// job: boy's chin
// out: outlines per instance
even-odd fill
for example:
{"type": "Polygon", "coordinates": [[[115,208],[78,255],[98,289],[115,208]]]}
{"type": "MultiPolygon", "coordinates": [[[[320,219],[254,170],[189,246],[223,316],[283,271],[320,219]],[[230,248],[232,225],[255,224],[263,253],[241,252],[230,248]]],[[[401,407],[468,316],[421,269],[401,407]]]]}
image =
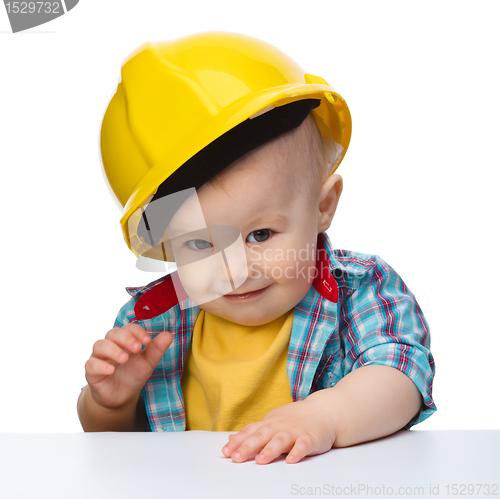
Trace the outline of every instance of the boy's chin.
{"type": "Polygon", "coordinates": [[[256,313],[255,309],[256,307],[246,313],[243,311],[238,311],[238,313],[232,311],[222,310],[217,307],[210,307],[211,306],[201,305],[200,308],[206,312],[231,322],[244,326],[261,326],[269,323],[277,319],[283,315],[256,313]]]}

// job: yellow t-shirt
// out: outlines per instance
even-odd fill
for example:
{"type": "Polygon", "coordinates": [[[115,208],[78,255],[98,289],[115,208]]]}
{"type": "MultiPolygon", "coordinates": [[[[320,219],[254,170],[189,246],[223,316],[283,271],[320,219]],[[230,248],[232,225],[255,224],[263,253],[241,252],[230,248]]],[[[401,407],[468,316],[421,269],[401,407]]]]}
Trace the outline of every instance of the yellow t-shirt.
{"type": "Polygon", "coordinates": [[[191,344],[183,371],[181,386],[184,398],[187,430],[226,431],[238,431],[247,424],[259,421],[273,408],[292,402],[291,392],[287,375],[287,355],[292,327],[293,309],[270,323],[259,326],[245,326],[234,323],[201,310],[196,320],[191,344]]]}

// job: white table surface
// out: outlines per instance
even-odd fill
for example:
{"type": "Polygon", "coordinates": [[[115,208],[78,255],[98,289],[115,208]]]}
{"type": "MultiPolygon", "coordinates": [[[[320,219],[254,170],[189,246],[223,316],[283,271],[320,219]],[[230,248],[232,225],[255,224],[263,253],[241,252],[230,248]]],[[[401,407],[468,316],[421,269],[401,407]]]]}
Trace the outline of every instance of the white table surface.
{"type": "Polygon", "coordinates": [[[283,458],[268,465],[258,465],[253,461],[235,464],[223,456],[220,450],[227,440],[227,432],[145,433],[0,434],[0,498],[59,499],[170,498],[249,498],[256,499],[325,496],[396,497],[442,497],[456,495],[500,497],[500,430],[468,431],[411,431],[402,431],[383,439],[343,449],[334,449],[324,455],[309,457],[299,464],[288,465],[283,458]]]}

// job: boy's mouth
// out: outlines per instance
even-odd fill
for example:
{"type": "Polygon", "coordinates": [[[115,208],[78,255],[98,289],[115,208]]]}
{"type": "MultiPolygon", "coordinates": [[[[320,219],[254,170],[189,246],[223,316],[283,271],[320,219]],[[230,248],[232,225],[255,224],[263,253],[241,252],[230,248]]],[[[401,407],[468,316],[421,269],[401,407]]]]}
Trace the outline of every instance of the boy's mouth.
{"type": "Polygon", "coordinates": [[[225,298],[232,301],[240,301],[253,298],[261,294],[272,285],[270,285],[261,289],[249,292],[240,294],[228,294],[224,295],[224,299],[225,298]]]}

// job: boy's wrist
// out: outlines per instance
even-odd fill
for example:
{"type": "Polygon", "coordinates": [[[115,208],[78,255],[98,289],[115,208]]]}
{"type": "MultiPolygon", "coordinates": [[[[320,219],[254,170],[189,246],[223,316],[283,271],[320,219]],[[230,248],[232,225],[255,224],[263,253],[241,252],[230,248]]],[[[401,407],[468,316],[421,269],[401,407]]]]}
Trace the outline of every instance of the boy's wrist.
{"type": "Polygon", "coordinates": [[[321,418],[331,437],[332,443],[333,443],[338,439],[341,425],[340,424],[340,419],[339,415],[336,411],[332,410],[331,397],[332,396],[331,389],[324,389],[311,393],[304,401],[312,407],[315,415],[321,417],[321,418]]]}
{"type": "Polygon", "coordinates": [[[116,407],[108,407],[99,403],[95,398],[89,385],[82,390],[78,402],[78,414],[84,431],[138,431],[144,426],[144,422],[139,413],[139,394],[135,399],[116,407]]]}
{"type": "Polygon", "coordinates": [[[84,390],[89,391],[88,395],[96,405],[104,409],[107,409],[111,411],[120,411],[129,410],[136,407],[140,397],[140,392],[138,392],[129,399],[117,404],[113,405],[108,405],[103,402],[96,391],[92,389],[91,385],[87,385],[84,390]]]}

